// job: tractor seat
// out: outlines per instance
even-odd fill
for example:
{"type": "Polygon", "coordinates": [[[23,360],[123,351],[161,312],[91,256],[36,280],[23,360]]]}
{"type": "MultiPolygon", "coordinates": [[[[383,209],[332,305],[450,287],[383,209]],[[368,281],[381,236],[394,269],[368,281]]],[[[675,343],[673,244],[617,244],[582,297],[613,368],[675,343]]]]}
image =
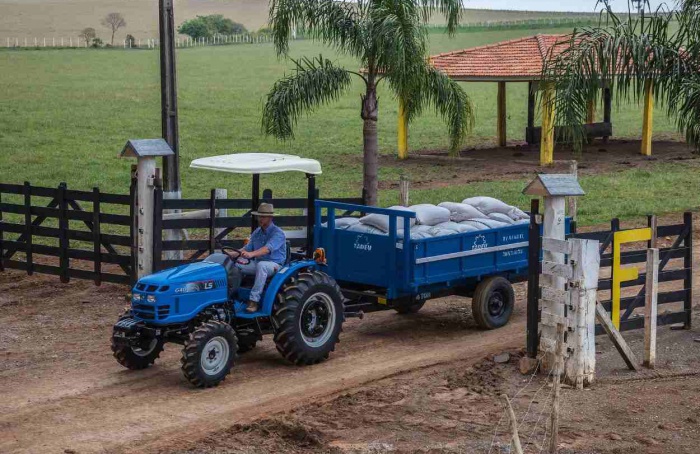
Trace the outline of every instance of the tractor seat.
{"type": "Polygon", "coordinates": [[[227,274],[228,292],[229,298],[233,298],[241,284],[242,278],[242,273],[240,269],[236,267],[234,262],[226,253],[213,253],[203,260],[206,262],[219,264],[223,266],[227,274]]]}

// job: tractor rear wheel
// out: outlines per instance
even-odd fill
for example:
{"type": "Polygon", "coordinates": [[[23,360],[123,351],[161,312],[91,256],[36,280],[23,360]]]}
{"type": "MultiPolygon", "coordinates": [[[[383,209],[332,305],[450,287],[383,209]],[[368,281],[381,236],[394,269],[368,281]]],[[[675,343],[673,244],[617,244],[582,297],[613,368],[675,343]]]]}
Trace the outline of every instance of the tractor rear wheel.
{"type": "Polygon", "coordinates": [[[339,339],[344,319],[344,308],[343,297],[339,287],[333,278],[320,271],[299,274],[293,285],[288,286],[279,294],[273,310],[274,341],[279,352],[289,361],[297,365],[309,365],[318,363],[328,358],[339,339]]]}
{"type": "Polygon", "coordinates": [[[186,342],[182,351],[181,368],[185,377],[192,385],[202,388],[217,386],[229,373],[237,357],[238,345],[236,334],[229,324],[217,321],[211,321],[202,324],[192,333],[186,342]]]}
{"type": "MultiPolygon", "coordinates": [[[[115,338],[114,333],[111,340],[111,347],[113,355],[119,364],[131,370],[141,370],[147,368],[155,362],[164,348],[164,342],[162,338],[156,337],[149,339],[144,339],[139,346],[130,346],[124,344],[115,338]]],[[[122,320],[124,316],[119,319],[122,320]]]]}
{"type": "Polygon", "coordinates": [[[514,292],[511,282],[504,278],[499,276],[492,276],[481,281],[477,286],[472,299],[472,309],[474,318],[478,326],[484,329],[494,329],[504,326],[509,320],[514,308],[515,298],[514,292]]]}

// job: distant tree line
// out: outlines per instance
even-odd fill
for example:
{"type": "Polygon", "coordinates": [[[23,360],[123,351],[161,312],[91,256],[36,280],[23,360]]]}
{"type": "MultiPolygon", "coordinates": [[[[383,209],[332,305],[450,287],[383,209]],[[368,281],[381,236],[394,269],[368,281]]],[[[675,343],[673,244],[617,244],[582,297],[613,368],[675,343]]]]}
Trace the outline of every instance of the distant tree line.
{"type": "Polygon", "coordinates": [[[197,16],[196,18],[185,21],[178,27],[178,33],[188,36],[195,40],[202,38],[208,39],[218,35],[231,35],[247,33],[245,26],[221,15],[208,15],[206,16],[197,16]]]}

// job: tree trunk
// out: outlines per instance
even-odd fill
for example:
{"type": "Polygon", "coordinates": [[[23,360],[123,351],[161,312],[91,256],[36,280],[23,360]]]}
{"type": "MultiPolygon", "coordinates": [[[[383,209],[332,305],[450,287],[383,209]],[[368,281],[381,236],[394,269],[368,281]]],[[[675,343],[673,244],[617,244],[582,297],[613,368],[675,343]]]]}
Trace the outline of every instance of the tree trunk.
{"type": "Polygon", "coordinates": [[[112,48],[114,45],[114,41],[115,31],[114,28],[112,31],[111,44],[112,48]]]}
{"type": "Polygon", "coordinates": [[[374,84],[370,82],[367,86],[366,94],[362,98],[362,112],[361,116],[363,120],[363,187],[366,198],[365,203],[371,206],[376,206],[378,202],[378,151],[377,118],[378,104],[376,94],[376,88],[374,84]]]}

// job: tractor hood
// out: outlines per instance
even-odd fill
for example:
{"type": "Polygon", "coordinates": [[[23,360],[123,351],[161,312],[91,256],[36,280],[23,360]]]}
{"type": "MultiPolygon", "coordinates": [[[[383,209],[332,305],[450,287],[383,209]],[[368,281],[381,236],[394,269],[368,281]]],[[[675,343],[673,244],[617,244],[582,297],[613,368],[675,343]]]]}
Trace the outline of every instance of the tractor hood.
{"type": "Polygon", "coordinates": [[[223,268],[220,264],[203,261],[182,265],[155,273],[139,280],[139,284],[162,286],[167,285],[171,286],[196,281],[210,279],[215,275],[218,277],[221,272],[223,272],[223,268]]]}

